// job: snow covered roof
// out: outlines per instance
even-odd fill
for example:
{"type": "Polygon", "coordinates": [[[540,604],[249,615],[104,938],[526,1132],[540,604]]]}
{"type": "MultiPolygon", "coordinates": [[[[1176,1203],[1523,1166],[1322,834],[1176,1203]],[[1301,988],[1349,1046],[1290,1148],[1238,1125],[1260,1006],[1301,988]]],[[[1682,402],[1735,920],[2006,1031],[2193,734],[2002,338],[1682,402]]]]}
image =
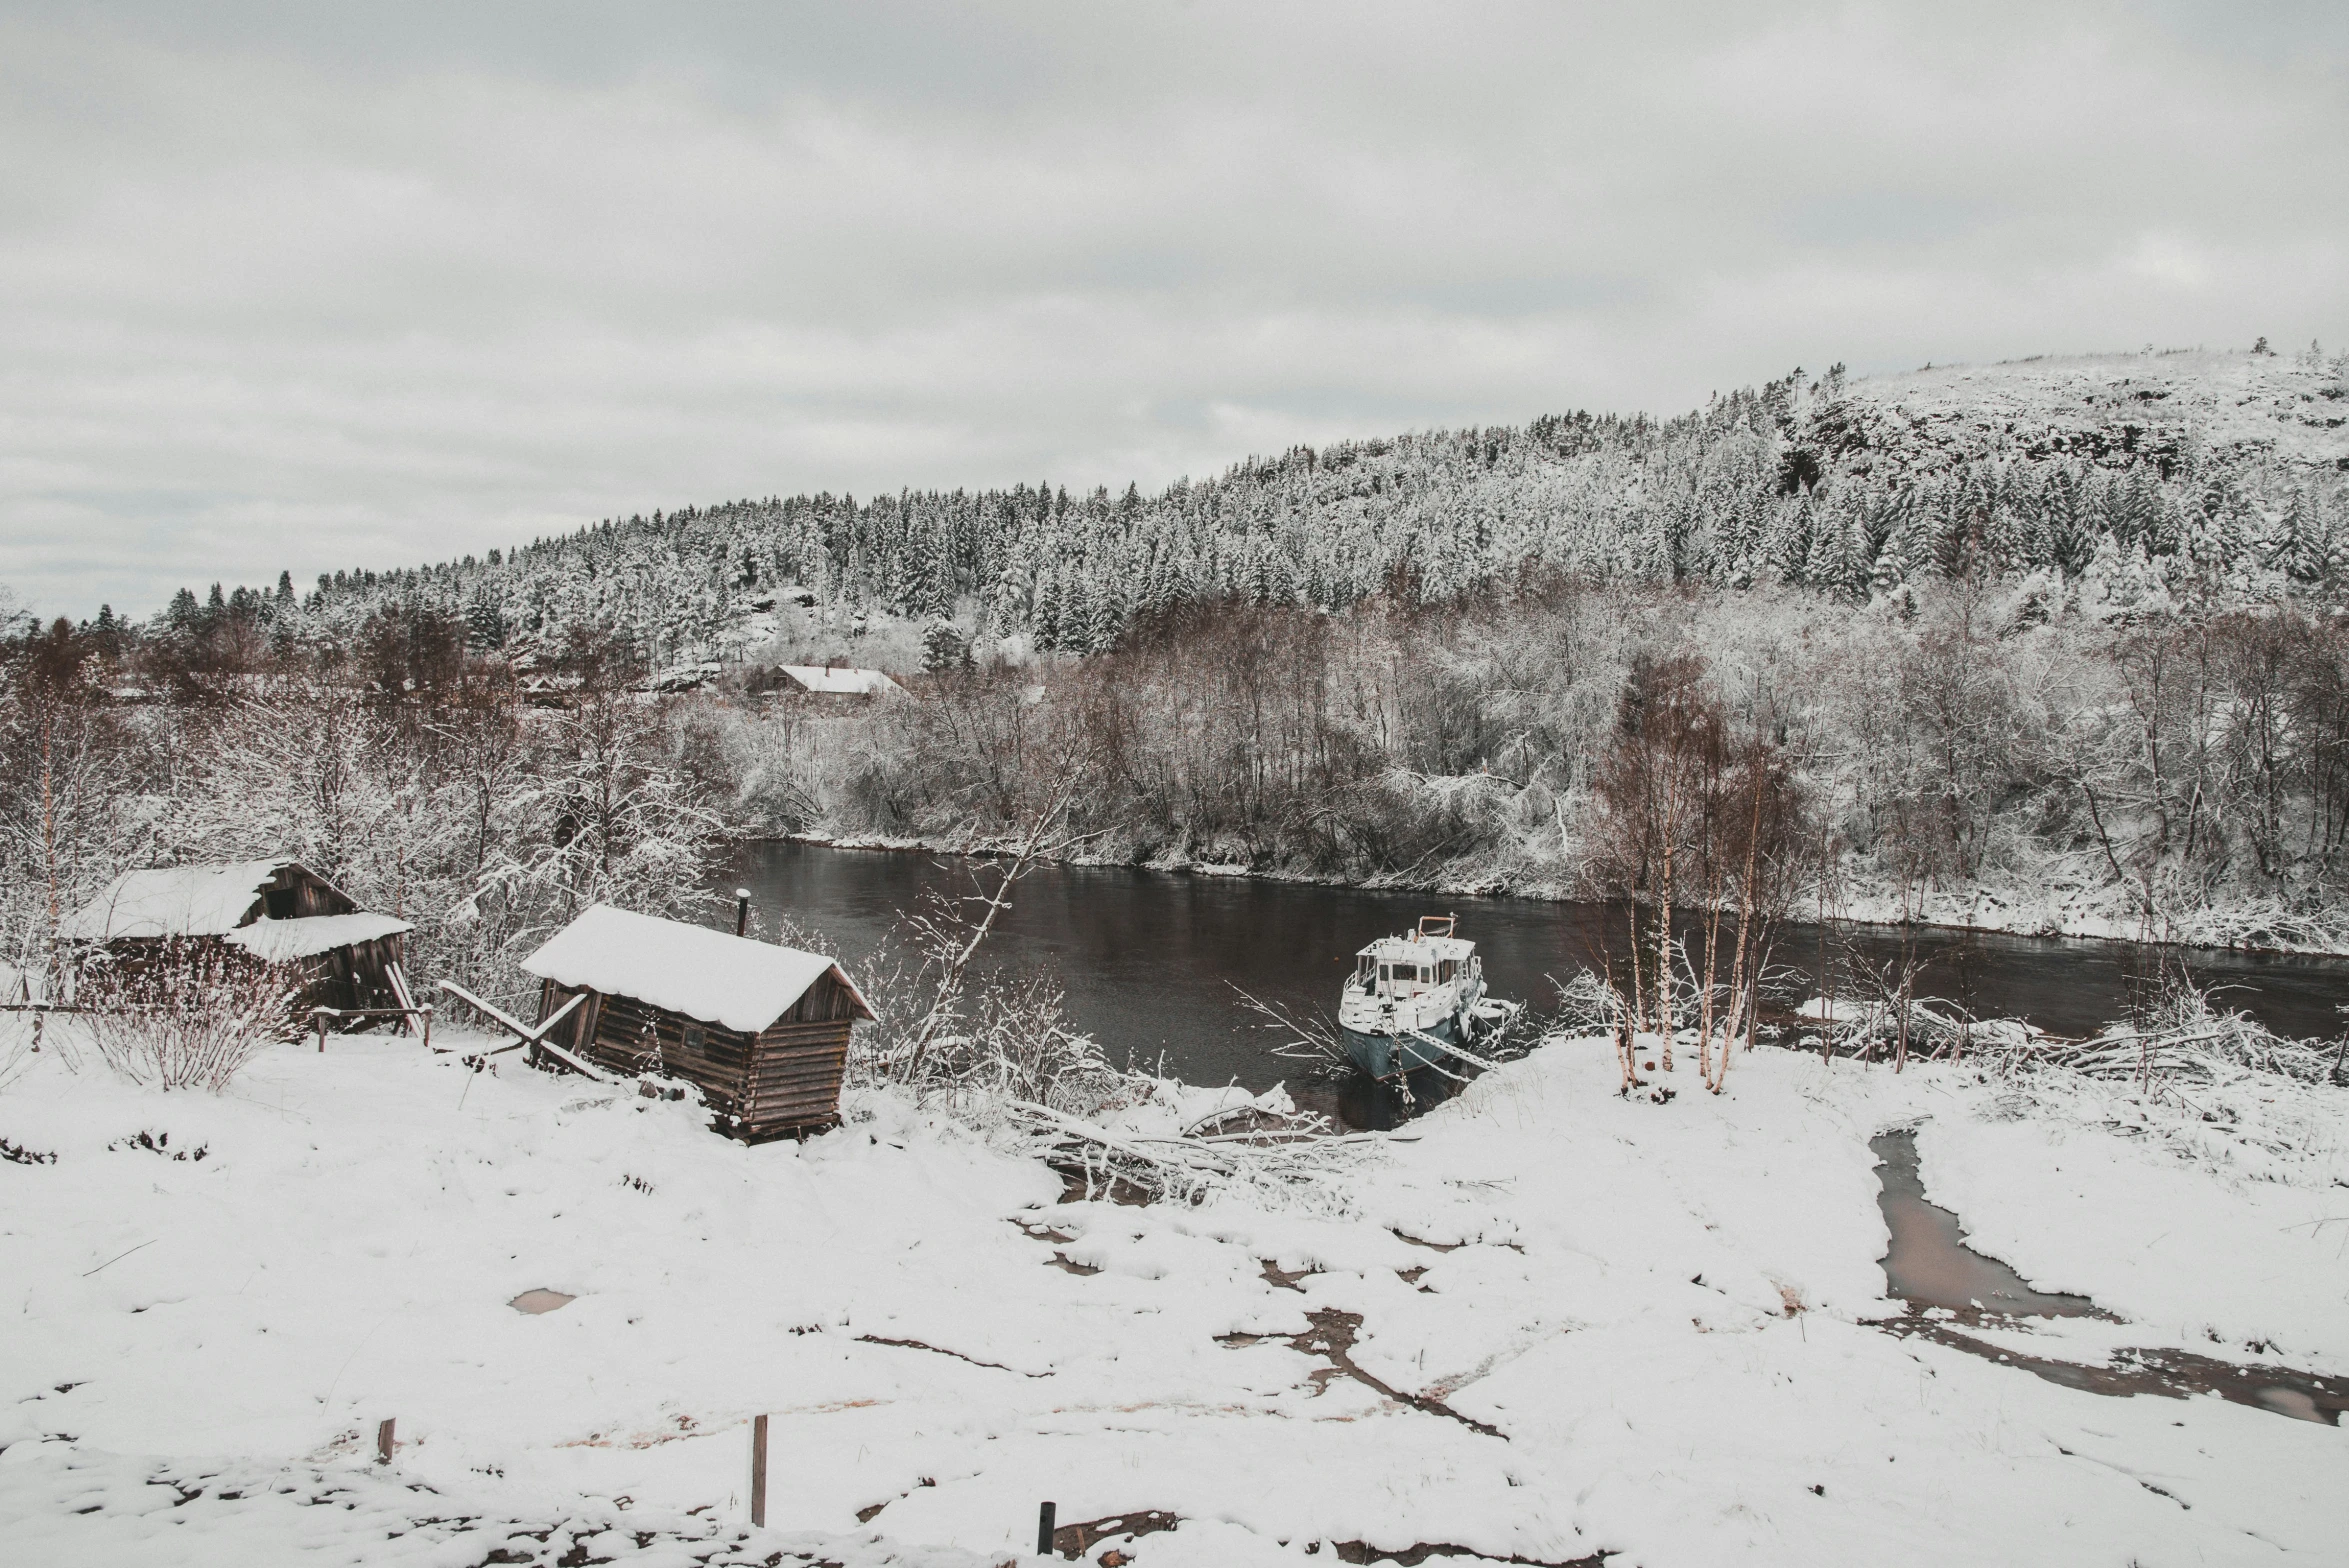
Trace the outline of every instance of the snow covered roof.
{"type": "Polygon", "coordinates": [[[657,1007],[745,1033],[757,1033],[773,1023],[827,973],[836,976],[868,1019],[874,1015],[869,1005],[831,958],[681,922],[642,915],[599,904],[588,909],[523,962],[524,971],[563,986],[634,998],[657,1007]]]}
{"type": "Polygon", "coordinates": [[[316,956],[339,948],[414,929],[410,923],[385,914],[367,912],[280,919],[266,918],[227,933],[226,940],[273,964],[316,956]]]}
{"type": "Polygon", "coordinates": [[[695,689],[716,679],[722,672],[722,666],[713,660],[675,665],[652,675],[645,682],[642,689],[653,692],[675,692],[695,689]]]}
{"type": "Polygon", "coordinates": [[[296,863],[288,856],[239,863],[185,866],[124,873],[88,904],[61,923],[60,935],[66,939],[104,942],[122,939],[224,935],[242,925],[259,901],[261,889],[283,869],[296,863]]]}
{"type": "Polygon", "coordinates": [[[872,669],[849,667],[782,666],[783,672],[812,693],[843,695],[874,695],[902,692],[903,688],[884,672],[872,669]]]}

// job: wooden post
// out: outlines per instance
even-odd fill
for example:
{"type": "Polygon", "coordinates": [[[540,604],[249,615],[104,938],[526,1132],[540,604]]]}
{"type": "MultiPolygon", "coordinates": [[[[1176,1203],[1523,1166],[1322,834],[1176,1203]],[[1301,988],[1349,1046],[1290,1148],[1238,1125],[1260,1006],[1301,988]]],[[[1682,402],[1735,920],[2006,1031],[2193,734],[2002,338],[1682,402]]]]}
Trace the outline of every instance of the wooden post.
{"type": "Polygon", "coordinates": [[[737,907],[737,920],[735,933],[739,938],[746,935],[750,901],[750,891],[739,887],[736,891],[737,907]]]}
{"type": "Polygon", "coordinates": [[[313,1009],[313,1019],[317,1034],[319,1054],[324,1054],[325,1050],[326,1030],[326,1017],[324,1009],[313,1009]]]}
{"type": "Polygon", "coordinates": [[[764,1413],[754,1416],[752,1431],[750,1507],[752,1525],[762,1527],[766,1524],[767,1465],[769,1417],[764,1413]]]}
{"type": "Polygon", "coordinates": [[[395,1444],[395,1428],[396,1422],[394,1418],[387,1418],[379,1422],[377,1436],[377,1463],[387,1465],[391,1462],[395,1444]]]}
{"type": "Polygon", "coordinates": [[[1050,1556],[1053,1552],[1053,1538],[1055,1533],[1056,1503],[1049,1501],[1041,1503],[1039,1512],[1037,1556],[1050,1556]]]}
{"type": "Polygon", "coordinates": [[[425,1048],[430,1049],[433,1012],[432,1004],[425,1004],[421,1010],[422,1023],[421,1036],[421,1043],[425,1048]]]}

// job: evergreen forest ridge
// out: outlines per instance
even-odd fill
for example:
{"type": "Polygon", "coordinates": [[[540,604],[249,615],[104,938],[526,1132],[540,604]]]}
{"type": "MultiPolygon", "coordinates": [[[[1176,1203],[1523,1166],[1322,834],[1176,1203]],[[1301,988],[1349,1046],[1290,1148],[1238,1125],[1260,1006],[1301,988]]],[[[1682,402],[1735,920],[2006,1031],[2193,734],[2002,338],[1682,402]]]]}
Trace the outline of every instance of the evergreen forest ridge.
{"type": "MultiPolygon", "coordinates": [[[[626,631],[652,659],[700,657],[777,585],[806,586],[826,602],[909,617],[975,616],[979,635],[1023,635],[1036,651],[1106,649],[1134,613],[1221,595],[1334,610],[1406,581],[1414,598],[1439,601],[1536,564],[1595,579],[1740,587],[1775,581],[1859,601],[1914,582],[2047,571],[2097,578],[2104,600],[2124,608],[2327,588],[2349,568],[2349,355],[2180,351],[1936,368],[1868,381],[1799,371],[1672,419],[1578,413],[1511,427],[1429,431],[1250,458],[1213,479],[1074,496],[1047,483],[992,490],[747,499],[603,521],[569,535],[414,569],[353,569],[212,598],[265,623],[288,616],[302,632],[347,632],[388,601],[461,612],[479,648],[589,625],[626,631]]],[[[192,627],[209,608],[184,589],[162,620],[192,627]]]]}

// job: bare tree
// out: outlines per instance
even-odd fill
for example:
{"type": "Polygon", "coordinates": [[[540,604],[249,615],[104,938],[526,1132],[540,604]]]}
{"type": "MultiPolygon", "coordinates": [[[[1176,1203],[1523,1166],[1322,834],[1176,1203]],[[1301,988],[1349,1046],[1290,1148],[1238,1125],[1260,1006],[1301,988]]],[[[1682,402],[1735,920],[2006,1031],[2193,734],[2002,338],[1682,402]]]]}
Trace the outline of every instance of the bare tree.
{"type": "Polygon", "coordinates": [[[1016,849],[1008,859],[992,863],[996,883],[981,901],[976,917],[932,919],[921,928],[937,958],[935,990],[928,1009],[897,1057],[900,1081],[919,1081],[935,1040],[960,1014],[969,967],[1001,914],[1010,907],[1012,887],[1040,860],[1065,852],[1081,835],[1068,833],[1066,823],[1072,800],[1087,774],[1087,758],[1074,751],[1066,755],[1016,849]]]}
{"type": "Polygon", "coordinates": [[[1674,896],[1692,891],[1675,877],[1685,860],[1705,861],[1713,838],[1706,830],[1718,816],[1719,792],[1725,774],[1726,728],[1723,707],[1708,686],[1704,662],[1691,652],[1661,659],[1639,658],[1619,703],[1613,749],[1597,770],[1596,793],[1607,814],[1601,875],[1617,891],[1651,907],[1653,1028],[1664,1037],[1662,1061],[1669,1071],[1676,1023],[1675,994],[1680,954],[1673,933],[1674,896]]]}

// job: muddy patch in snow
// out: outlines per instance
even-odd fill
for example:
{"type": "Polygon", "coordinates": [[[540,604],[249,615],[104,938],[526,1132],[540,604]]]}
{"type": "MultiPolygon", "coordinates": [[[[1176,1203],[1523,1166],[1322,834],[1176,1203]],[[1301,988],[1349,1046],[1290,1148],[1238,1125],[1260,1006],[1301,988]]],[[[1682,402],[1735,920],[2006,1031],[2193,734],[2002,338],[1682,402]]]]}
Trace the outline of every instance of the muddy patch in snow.
{"type": "Polygon", "coordinates": [[[1502,1563],[1528,1565],[1532,1568],[1600,1568],[1612,1553],[1602,1550],[1564,1563],[1514,1556],[1499,1558],[1482,1555],[1459,1545],[1419,1543],[1407,1548],[1389,1549],[1375,1547],[1361,1541],[1333,1543],[1333,1551],[1337,1561],[1347,1564],[1396,1564],[1406,1568],[1415,1568],[1434,1560],[1458,1560],[1475,1563],[1502,1563]]]}
{"type": "MultiPolygon", "coordinates": [[[[1163,1510],[1148,1510],[1056,1527],[1052,1539],[1053,1550],[1064,1558],[1073,1561],[1084,1557],[1103,1542],[1112,1541],[1129,1544],[1138,1537],[1177,1529],[1181,1522],[1179,1516],[1163,1510]]],[[[1113,1568],[1133,1560],[1131,1554],[1113,1547],[1096,1560],[1113,1568]]]]}
{"type": "MultiPolygon", "coordinates": [[[[1080,1277],[1090,1277],[1102,1272],[1100,1267],[1071,1260],[1063,1251],[1055,1250],[1047,1265],[1080,1277]]],[[[1065,1245],[1073,1244],[1076,1238],[1068,1234],[1049,1227],[1031,1225],[1015,1221],[1021,1231],[1032,1239],[1065,1245]]]]}
{"type": "Polygon", "coordinates": [[[2011,1266],[1967,1247],[1957,1215],[1925,1200],[1914,1131],[1898,1131],[1877,1136],[1869,1145],[1882,1162],[1878,1168],[1882,1186],[1879,1202],[1890,1233],[1890,1247],[1882,1262],[1890,1293],[1909,1302],[1912,1308],[1968,1309],[2013,1315],[2110,1317],[2084,1296],[2036,1292],[2011,1266]]]}
{"type": "Polygon", "coordinates": [[[914,1339],[887,1337],[867,1334],[857,1336],[858,1342],[878,1346],[921,1351],[955,1359],[983,1369],[1005,1371],[1029,1378],[1043,1378],[1055,1375],[1051,1370],[1030,1371],[976,1358],[961,1352],[914,1339]]]}
{"type": "Polygon", "coordinates": [[[1325,1390],[1333,1378],[1352,1378],[1390,1401],[1459,1423],[1484,1436],[1508,1442],[1506,1433],[1455,1410],[1438,1398],[1397,1389],[1360,1367],[1351,1354],[1364,1319],[1360,1314],[1336,1310],[1317,1310],[1308,1314],[1308,1329],[1291,1337],[1235,1333],[1218,1336],[1218,1342],[1229,1348],[1243,1348],[1279,1337],[1300,1353],[1327,1361],[1328,1365],[1309,1375],[1316,1392],[1325,1390]]]}
{"type": "Polygon", "coordinates": [[[577,1296],[545,1288],[533,1288],[518,1295],[507,1304],[523,1314],[540,1315],[558,1310],[575,1300],[577,1296]]]}
{"type": "Polygon", "coordinates": [[[2349,1407],[2349,1379],[2327,1377],[2280,1366],[2234,1363],[2169,1348],[2126,1348],[2114,1351],[2106,1365],[2087,1364],[2007,1349],[1963,1331],[1965,1327],[2008,1327],[1986,1313],[1968,1322],[1956,1316],[1927,1316],[1913,1313],[1881,1324],[1896,1333],[1923,1337],[1982,1358],[2030,1372],[2047,1381],[2088,1392],[2121,1397],[2145,1394],[2181,1399],[2200,1394],[2215,1394],[2232,1402],[2302,1420],[2338,1426],[2349,1407]]]}
{"type": "Polygon", "coordinates": [[[1872,1139],[1882,1185],[1879,1201],[1890,1232],[1890,1248],[1882,1262],[1890,1293],[1908,1302],[1909,1311],[1879,1325],[1904,1336],[1917,1336],[2084,1391],[2122,1397],[2145,1394],[2176,1398],[2205,1393],[2298,1419],[2336,1425],[2349,1405],[2349,1381],[2270,1365],[2236,1363],[2169,1348],[2123,1348],[2100,1365],[2014,1349],[2011,1331],[2028,1328],[2024,1320],[2072,1317],[2124,1322],[2083,1296],[2038,1292],[2007,1264],[1968,1248],[1957,1215],[1924,1199],[1914,1131],[1898,1131],[1872,1139]],[[2007,1348],[1966,1330],[2006,1331],[2007,1348]]]}

